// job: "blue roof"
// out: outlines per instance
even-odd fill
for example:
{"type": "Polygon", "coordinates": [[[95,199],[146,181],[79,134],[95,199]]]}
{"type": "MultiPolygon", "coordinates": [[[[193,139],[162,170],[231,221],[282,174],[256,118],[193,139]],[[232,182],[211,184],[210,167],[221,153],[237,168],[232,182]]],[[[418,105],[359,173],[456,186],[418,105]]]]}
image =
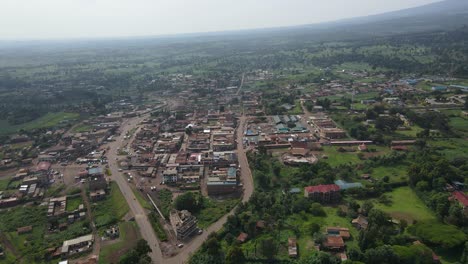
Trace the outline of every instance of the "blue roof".
{"type": "Polygon", "coordinates": [[[289,192],[292,193],[300,193],[301,191],[301,189],[299,188],[291,188],[289,192]]]}
{"type": "Polygon", "coordinates": [[[227,174],[229,176],[227,177],[232,176],[236,176],[237,169],[234,167],[229,167],[228,170],[227,174]]]}
{"type": "Polygon", "coordinates": [[[363,186],[362,184],[358,182],[356,183],[348,183],[345,181],[341,180],[337,180],[337,181],[333,182],[341,188],[339,189],[343,189],[358,188],[362,188],[363,186]]]}
{"type": "Polygon", "coordinates": [[[88,174],[91,175],[99,175],[103,174],[103,169],[102,167],[98,167],[96,168],[91,168],[88,170],[88,174]]]}

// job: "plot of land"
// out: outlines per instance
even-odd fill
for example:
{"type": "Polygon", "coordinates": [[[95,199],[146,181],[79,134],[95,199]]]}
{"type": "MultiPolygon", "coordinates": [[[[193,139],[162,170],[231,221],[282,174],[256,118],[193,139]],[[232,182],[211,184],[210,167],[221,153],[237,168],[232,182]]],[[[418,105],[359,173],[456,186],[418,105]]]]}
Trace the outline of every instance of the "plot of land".
{"type": "Polygon", "coordinates": [[[343,164],[353,163],[357,163],[361,160],[358,157],[356,152],[339,152],[336,147],[329,146],[325,146],[324,148],[323,146],[324,151],[323,154],[327,156],[326,162],[330,164],[332,166],[337,166],[343,164]]]}
{"type": "Polygon", "coordinates": [[[411,223],[415,220],[419,221],[424,220],[431,220],[436,218],[433,213],[414,192],[410,187],[402,187],[393,190],[390,194],[391,196],[392,204],[388,206],[376,203],[375,207],[384,211],[390,214],[393,218],[398,219],[403,219],[411,223]]]}
{"type": "Polygon", "coordinates": [[[118,263],[121,256],[122,256],[135,246],[137,241],[140,236],[137,226],[135,222],[123,222],[119,224],[120,238],[116,241],[110,241],[111,243],[104,245],[101,249],[99,259],[99,263],[118,263]]]}
{"type": "Polygon", "coordinates": [[[14,133],[20,129],[29,130],[41,128],[46,128],[53,127],[60,124],[62,122],[73,120],[79,118],[79,114],[73,113],[57,112],[59,113],[49,113],[33,121],[18,125],[9,124],[7,120],[0,120],[0,134],[9,134],[14,133]]]}
{"type": "Polygon", "coordinates": [[[79,205],[84,203],[81,197],[79,196],[77,196],[72,198],[67,198],[66,210],[70,212],[78,209],[79,205]]]}
{"type": "Polygon", "coordinates": [[[204,208],[197,213],[198,222],[198,226],[202,228],[206,228],[213,223],[223,216],[236,206],[239,201],[238,199],[231,199],[217,200],[209,198],[204,198],[204,208]]]}
{"type": "Polygon", "coordinates": [[[118,186],[115,182],[111,182],[110,187],[110,193],[106,196],[105,200],[97,202],[93,207],[93,213],[95,217],[95,222],[97,227],[100,228],[104,227],[108,225],[116,223],[129,211],[129,207],[118,186]]]}

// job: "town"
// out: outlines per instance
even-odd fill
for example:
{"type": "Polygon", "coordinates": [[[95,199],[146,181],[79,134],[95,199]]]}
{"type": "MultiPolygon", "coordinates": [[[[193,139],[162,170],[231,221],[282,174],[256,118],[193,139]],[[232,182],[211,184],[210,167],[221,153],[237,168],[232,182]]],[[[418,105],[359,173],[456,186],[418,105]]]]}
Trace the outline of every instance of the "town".
{"type": "MultiPolygon", "coordinates": [[[[460,0],[446,0],[404,10],[323,24],[277,28],[170,35],[88,39],[29,41],[3,40],[0,28],[0,212],[0,263],[220,264],[276,263],[287,264],[414,264],[468,264],[468,53],[467,2],[460,0]]],[[[175,12],[162,8],[149,8],[162,3],[140,3],[138,16],[121,18],[127,26],[146,21],[145,28],[169,27],[172,23],[149,23],[164,11],[173,16],[187,16],[176,23],[188,23],[191,10],[200,18],[208,19],[216,13],[216,25],[229,18],[224,13],[199,10],[204,4],[185,4],[175,12]]],[[[247,4],[234,3],[229,9],[240,6],[247,17],[231,19],[251,23],[257,0],[247,4]]],[[[282,13],[301,5],[293,0],[280,8],[274,3],[263,4],[256,16],[275,8],[282,13]]],[[[84,35],[103,28],[113,20],[121,8],[120,2],[108,10],[114,12],[84,35]]],[[[308,7],[307,16],[327,11],[308,7]]],[[[86,11],[97,7],[97,1],[88,1],[86,11]]],[[[289,20],[299,16],[301,9],[287,14],[289,20]]],[[[365,9],[354,0],[355,11],[365,9]]],[[[40,12],[47,0],[36,7],[40,12]]],[[[73,32],[73,27],[66,26],[66,32],[73,32]]],[[[90,14],[85,21],[96,19],[90,14]]]]}

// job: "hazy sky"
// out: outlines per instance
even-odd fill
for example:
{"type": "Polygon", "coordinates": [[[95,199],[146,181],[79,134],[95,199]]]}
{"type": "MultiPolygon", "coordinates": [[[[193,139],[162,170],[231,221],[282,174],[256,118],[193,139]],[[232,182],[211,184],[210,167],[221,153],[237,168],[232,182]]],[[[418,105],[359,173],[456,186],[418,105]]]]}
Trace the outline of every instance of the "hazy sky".
{"type": "Polygon", "coordinates": [[[92,37],[137,36],[217,31],[308,24],[352,17],[374,14],[417,6],[438,0],[0,0],[0,39],[36,39],[59,38],[92,37]]]}

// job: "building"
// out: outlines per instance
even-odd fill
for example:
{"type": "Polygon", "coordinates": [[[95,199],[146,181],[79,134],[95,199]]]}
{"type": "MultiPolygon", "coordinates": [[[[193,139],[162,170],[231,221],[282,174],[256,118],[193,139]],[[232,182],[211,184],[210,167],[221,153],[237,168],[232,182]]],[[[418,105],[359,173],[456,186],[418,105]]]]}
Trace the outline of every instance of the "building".
{"type": "Polygon", "coordinates": [[[170,214],[170,222],[178,240],[183,240],[187,238],[193,234],[198,230],[197,225],[197,221],[196,217],[192,215],[189,211],[185,210],[180,211],[174,210],[172,210],[170,214]]]}
{"type": "Polygon", "coordinates": [[[350,232],[348,228],[336,227],[327,227],[326,231],[328,236],[339,236],[346,240],[350,238],[350,232]]]}
{"type": "Polygon", "coordinates": [[[238,237],[237,238],[237,242],[238,240],[241,244],[242,243],[246,242],[248,238],[248,234],[246,233],[242,233],[244,232],[240,233],[238,237]]]}
{"type": "Polygon", "coordinates": [[[366,229],[368,225],[368,221],[367,218],[361,215],[358,216],[358,217],[352,220],[352,225],[358,229],[359,230],[364,230],[366,229]]]}
{"type": "Polygon", "coordinates": [[[177,179],[178,173],[177,168],[173,167],[172,167],[163,171],[163,182],[166,184],[173,184],[177,183],[177,179]]]}
{"type": "Polygon", "coordinates": [[[211,172],[207,182],[207,191],[209,195],[219,195],[232,193],[237,190],[238,183],[237,170],[235,166],[231,166],[228,168],[220,168],[211,172]]]}
{"type": "Polygon", "coordinates": [[[90,200],[93,202],[101,200],[105,198],[106,194],[105,190],[103,189],[98,189],[100,190],[91,191],[90,194],[90,200]]]}
{"type": "Polygon", "coordinates": [[[452,193],[452,197],[456,200],[462,205],[465,210],[468,208],[468,196],[462,192],[460,191],[455,191],[452,193]]]}
{"type": "Polygon", "coordinates": [[[345,138],[346,136],[346,132],[343,130],[339,128],[323,128],[325,129],[321,129],[320,133],[321,137],[330,139],[334,139],[345,138]]]}
{"type": "Polygon", "coordinates": [[[340,236],[328,236],[323,244],[323,246],[327,249],[333,251],[343,251],[345,248],[345,244],[343,238],[340,236]]]}
{"type": "Polygon", "coordinates": [[[289,257],[293,258],[297,258],[298,255],[297,242],[296,238],[288,238],[288,253],[289,257]]]}
{"type": "Polygon", "coordinates": [[[306,198],[309,198],[316,201],[323,202],[337,202],[340,198],[340,188],[338,185],[334,184],[328,184],[330,185],[325,185],[309,186],[304,189],[305,193],[304,194],[306,198]]]}
{"type": "Polygon", "coordinates": [[[76,254],[87,251],[92,249],[92,245],[94,241],[94,237],[91,233],[90,235],[83,236],[73,239],[65,241],[63,243],[61,250],[62,256],[64,257],[76,254]]]}

